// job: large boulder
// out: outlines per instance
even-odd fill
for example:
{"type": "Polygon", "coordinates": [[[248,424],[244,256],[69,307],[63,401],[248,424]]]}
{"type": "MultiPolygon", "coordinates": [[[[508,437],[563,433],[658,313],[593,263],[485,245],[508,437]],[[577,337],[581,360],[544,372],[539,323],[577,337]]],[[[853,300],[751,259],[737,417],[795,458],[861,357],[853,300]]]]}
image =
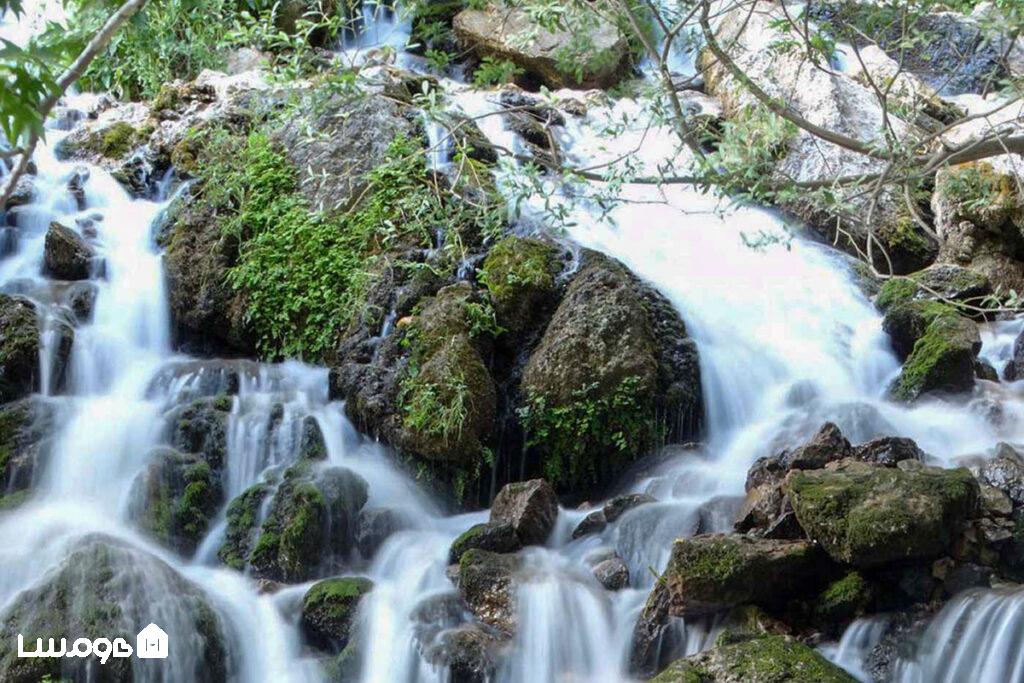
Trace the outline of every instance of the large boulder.
{"type": "Polygon", "coordinates": [[[673,442],[697,435],[702,420],[703,404],[696,344],[687,336],[684,324],[671,304],[614,260],[587,250],[582,257],[582,264],[524,368],[521,389],[527,404],[521,412],[530,443],[540,455],[545,476],[555,485],[581,494],[609,483],[657,441],[660,432],[673,442]]]}
{"type": "MultiPolygon", "coordinates": [[[[898,138],[910,133],[911,125],[902,116],[916,122],[923,105],[898,114],[882,108],[873,89],[853,76],[816,67],[803,50],[765,49],[766,45],[787,40],[785,13],[777,4],[751,14],[746,6],[733,6],[715,14],[711,28],[718,44],[732,59],[740,71],[766,93],[817,126],[863,142],[884,145],[883,131],[892,130],[898,138]]],[[[869,233],[874,235],[889,256],[886,260],[876,243],[872,253],[874,265],[884,271],[890,267],[899,274],[917,271],[935,260],[937,248],[932,239],[915,223],[901,196],[887,190],[868,194],[856,189],[829,188],[837,192],[839,203],[823,203],[816,192],[797,192],[778,198],[782,206],[806,221],[826,239],[853,253],[865,253],[869,233]],[[869,215],[868,204],[878,202],[869,215]]],[[[824,140],[796,126],[780,133],[769,176],[804,182],[826,181],[838,177],[883,171],[886,162],[824,140]]],[[[742,135],[760,135],[758,118],[750,112],[765,111],[762,104],[710,49],[702,51],[700,62],[708,93],[721,100],[727,117],[736,125],[737,143],[743,143],[742,135]]]]}
{"type": "Polygon", "coordinates": [[[273,493],[265,519],[259,519],[259,513],[271,488],[263,484],[250,488],[229,505],[226,538],[219,552],[221,559],[231,567],[249,567],[255,576],[276,581],[293,582],[307,580],[321,571],[339,568],[356,552],[355,536],[359,513],[367,501],[368,485],[358,474],[341,467],[319,466],[305,459],[286,470],[273,493]]]}
{"type": "Polygon", "coordinates": [[[494,2],[481,9],[465,9],[454,17],[453,26],[457,38],[480,57],[488,57],[510,61],[520,67],[531,77],[554,89],[566,87],[593,88],[606,88],[615,84],[625,73],[629,52],[628,42],[615,24],[597,14],[569,9],[564,17],[567,27],[552,32],[538,22],[524,9],[494,2]],[[574,28],[585,30],[589,39],[585,46],[574,36],[574,28]],[[576,25],[586,21],[586,29],[576,25]]]}
{"type": "Polygon", "coordinates": [[[480,279],[485,285],[493,302],[498,324],[510,331],[517,337],[528,331],[549,312],[555,299],[556,277],[562,266],[558,258],[559,250],[551,244],[535,239],[509,236],[495,244],[488,253],[480,272],[480,279]]]}
{"type": "Polygon", "coordinates": [[[790,472],[783,485],[800,525],[811,539],[819,543],[836,562],[862,567],[874,567],[901,560],[928,560],[948,552],[966,526],[968,520],[976,514],[979,495],[978,483],[966,468],[948,470],[925,466],[913,460],[903,460],[896,468],[875,466],[855,461],[845,461],[823,470],[790,472]]]}
{"type": "Polygon", "coordinates": [[[853,683],[858,680],[810,647],[789,636],[779,635],[769,635],[730,643],[728,639],[711,649],[673,662],[666,670],[652,679],[652,683],[853,683]]]}
{"type": "Polygon", "coordinates": [[[458,574],[458,588],[463,599],[477,619],[507,636],[515,632],[517,621],[515,606],[516,572],[522,567],[522,561],[517,555],[499,554],[477,549],[471,549],[461,555],[458,574]]]}
{"type": "Polygon", "coordinates": [[[308,641],[321,650],[334,654],[340,653],[348,644],[352,635],[358,608],[365,595],[373,589],[373,582],[363,577],[342,577],[327,579],[316,583],[306,593],[303,600],[302,617],[302,629],[308,641]]]}
{"type": "Polygon", "coordinates": [[[95,256],[95,250],[75,231],[55,221],[50,226],[45,238],[44,264],[47,274],[58,279],[67,280],[82,280],[91,278],[95,256]]]}
{"type": "Polygon", "coordinates": [[[110,537],[95,535],[84,538],[71,548],[64,562],[43,577],[41,583],[17,595],[4,613],[0,627],[3,636],[0,648],[0,679],[14,683],[26,683],[44,680],[88,680],[104,682],[131,680],[157,680],[169,675],[179,679],[213,683],[230,680],[238,675],[238,653],[226,639],[226,631],[219,616],[199,587],[186,580],[159,558],[110,537]],[[165,629],[172,637],[168,659],[113,658],[101,665],[96,658],[17,658],[16,651],[17,634],[23,635],[27,644],[38,638],[70,638],[85,637],[123,638],[134,647],[136,634],[151,622],[165,629]]]}
{"type": "Polygon", "coordinates": [[[0,294],[0,403],[14,400],[26,396],[38,387],[40,331],[35,307],[26,299],[0,294]]]}
{"type": "Polygon", "coordinates": [[[558,513],[558,502],[553,488],[545,480],[537,479],[532,481],[512,483],[503,487],[493,501],[490,516],[492,523],[504,523],[509,524],[523,545],[543,545],[554,528],[558,513]]]}

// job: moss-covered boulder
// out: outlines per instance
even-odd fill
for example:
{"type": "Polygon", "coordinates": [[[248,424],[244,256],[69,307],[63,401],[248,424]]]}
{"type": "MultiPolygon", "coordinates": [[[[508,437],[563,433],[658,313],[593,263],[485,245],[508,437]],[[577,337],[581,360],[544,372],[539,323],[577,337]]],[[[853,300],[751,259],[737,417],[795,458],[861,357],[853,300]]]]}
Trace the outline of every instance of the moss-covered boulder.
{"type": "Polygon", "coordinates": [[[150,463],[133,484],[131,511],[141,527],[162,543],[185,555],[194,551],[208,530],[211,519],[216,515],[223,497],[219,474],[202,458],[193,454],[184,454],[169,448],[161,448],[154,453],[150,463]]]}
{"type": "Polygon", "coordinates": [[[974,322],[961,316],[950,305],[934,301],[905,300],[888,306],[882,326],[889,335],[898,356],[905,361],[903,371],[892,388],[893,397],[909,402],[928,392],[946,392],[953,393],[970,391],[974,385],[976,357],[982,346],[977,326],[974,322]]]}
{"type": "Polygon", "coordinates": [[[232,406],[230,398],[225,395],[216,398],[200,399],[186,405],[172,414],[170,444],[178,450],[200,456],[214,471],[219,471],[225,463],[227,452],[227,421],[232,406]]]}
{"type": "Polygon", "coordinates": [[[474,525],[457,537],[450,546],[449,563],[458,563],[463,554],[470,549],[478,549],[498,553],[512,553],[521,549],[522,543],[513,526],[507,522],[488,522],[474,525]]]}
{"type": "Polygon", "coordinates": [[[471,466],[478,464],[492,433],[497,407],[497,389],[473,335],[466,308],[477,301],[469,283],[460,283],[445,288],[423,304],[422,309],[407,325],[405,334],[411,354],[400,388],[398,402],[402,412],[398,446],[425,459],[471,466]]]}
{"type": "Polygon", "coordinates": [[[874,585],[859,572],[851,571],[844,576],[829,584],[827,588],[822,591],[814,603],[814,612],[820,618],[831,623],[840,623],[849,621],[867,612],[875,596],[876,592],[874,585]]]}
{"type": "Polygon", "coordinates": [[[237,570],[245,569],[249,557],[258,538],[260,525],[263,520],[260,514],[265,499],[274,492],[268,484],[256,484],[245,491],[230,502],[226,511],[227,524],[224,542],[218,550],[218,557],[227,566],[237,570]]]}
{"type": "Polygon", "coordinates": [[[482,622],[506,635],[514,633],[517,622],[515,607],[515,575],[522,565],[521,559],[517,555],[499,554],[477,549],[471,549],[462,554],[459,562],[458,583],[459,592],[474,615],[482,622]]]}
{"type": "MultiPolygon", "coordinates": [[[[247,559],[253,574],[258,577],[287,582],[307,580],[319,571],[340,567],[355,550],[355,532],[359,512],[367,501],[368,485],[358,474],[341,467],[318,468],[307,462],[301,462],[285,471],[281,482],[274,494],[266,519],[262,523],[258,537],[247,559]]],[[[240,511],[241,522],[252,518],[243,507],[240,511]]],[[[233,559],[231,550],[224,550],[224,554],[233,559]]]]}
{"type": "Polygon", "coordinates": [[[9,509],[25,499],[40,477],[48,458],[54,425],[55,408],[52,403],[36,398],[30,398],[0,406],[0,509],[9,509]]]}
{"type": "Polygon", "coordinates": [[[483,263],[479,277],[486,287],[493,302],[498,324],[517,335],[530,330],[551,308],[555,299],[556,277],[561,269],[558,248],[548,243],[537,239],[508,236],[492,247],[483,263]]]}
{"type": "Polygon", "coordinates": [[[936,230],[943,243],[939,257],[941,261],[968,267],[986,276],[993,286],[1007,292],[1011,290],[1021,291],[1024,284],[1024,200],[1014,175],[998,170],[986,162],[976,162],[941,170],[937,175],[932,201],[936,230]]]}
{"type": "Polygon", "coordinates": [[[38,377],[40,334],[37,316],[33,305],[27,299],[0,294],[0,403],[15,400],[26,396],[38,386],[38,377]]]}
{"type": "Polygon", "coordinates": [[[979,495],[978,483],[966,468],[947,470],[922,465],[914,461],[903,461],[895,468],[873,466],[865,463],[846,461],[831,469],[810,471],[792,471],[782,486],[801,526],[810,538],[820,544],[835,561],[860,567],[874,567],[901,560],[928,560],[948,552],[964,529],[968,519],[976,513],[979,495]]]}
{"type": "Polygon", "coordinates": [[[70,549],[64,562],[42,578],[41,583],[15,597],[0,621],[0,679],[17,683],[34,683],[41,680],[93,680],[97,681],[156,680],[170,674],[185,680],[208,682],[228,681],[238,675],[237,651],[226,639],[224,624],[199,587],[184,579],[159,558],[107,536],[95,535],[83,539],[70,549]],[[22,634],[28,644],[37,638],[88,637],[122,638],[134,646],[136,634],[149,623],[157,623],[172,635],[168,659],[111,658],[101,666],[96,658],[17,658],[17,634],[22,634]]]}
{"type": "Polygon", "coordinates": [[[567,18],[569,24],[587,32],[589,41],[582,45],[571,30],[550,31],[532,18],[526,10],[495,1],[482,9],[465,9],[455,16],[453,26],[457,39],[480,57],[511,61],[533,78],[553,89],[566,87],[601,88],[613,86],[624,74],[629,54],[628,41],[611,20],[569,8],[567,18]]]}
{"type": "Polygon", "coordinates": [[[594,252],[584,252],[582,264],[523,370],[521,390],[526,404],[520,413],[530,446],[540,457],[545,477],[556,486],[583,495],[612,481],[636,458],[658,442],[696,436],[704,413],[696,345],[687,336],[685,326],[670,303],[617,262],[594,252]]]}
{"type": "Polygon", "coordinates": [[[301,622],[304,635],[314,647],[333,654],[340,653],[348,644],[352,633],[357,610],[363,598],[373,587],[373,581],[362,577],[342,577],[323,580],[313,585],[304,595],[301,622]]]}
{"type": "Polygon", "coordinates": [[[707,651],[674,662],[663,672],[652,679],[653,683],[856,683],[856,679],[812,648],[789,636],[770,635],[718,646],[707,651]]]}
{"type": "Polygon", "coordinates": [[[814,585],[822,569],[828,563],[814,543],[798,540],[792,541],[760,539],[739,535],[710,535],[676,540],[668,564],[655,589],[667,593],[669,613],[674,616],[690,617],[719,612],[740,604],[777,606],[814,585]]]}

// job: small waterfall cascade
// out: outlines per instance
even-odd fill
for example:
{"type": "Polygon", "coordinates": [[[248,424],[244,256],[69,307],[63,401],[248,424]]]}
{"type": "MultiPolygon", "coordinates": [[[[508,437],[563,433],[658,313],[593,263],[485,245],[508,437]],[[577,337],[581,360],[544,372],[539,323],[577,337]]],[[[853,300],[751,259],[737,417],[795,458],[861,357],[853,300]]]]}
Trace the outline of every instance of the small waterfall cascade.
{"type": "MultiPolygon", "coordinates": [[[[104,169],[60,161],[55,151],[66,132],[55,127],[37,153],[32,200],[11,213],[0,231],[0,291],[32,302],[42,335],[37,403],[52,418],[51,434],[29,502],[0,516],[0,610],[55,576],[86,585],[74,561],[108,552],[139,602],[122,606],[127,619],[157,621],[180,646],[162,671],[133,660],[131,675],[139,681],[191,681],[208,624],[196,624],[197,609],[220,625],[220,662],[228,679],[242,681],[319,681],[326,673],[303,645],[296,608],[310,581],[269,594],[250,575],[224,567],[218,556],[229,526],[224,504],[196,547],[179,553],[160,545],[139,530],[137,503],[141,485],[174,445],[172,436],[188,410],[211,405],[226,414],[221,487],[225,502],[258,485],[277,486],[284,471],[299,462],[310,423],[324,436],[325,467],[345,467],[367,481],[368,507],[387,508],[403,522],[370,557],[329,565],[374,581],[357,621],[361,682],[447,682],[452,675],[431,656],[432,646],[469,618],[448,574],[448,547],[464,530],[489,518],[487,511],[449,516],[394,461],[394,453],[359,434],[327,392],[327,369],[292,361],[277,364],[195,358],[173,351],[161,256],[152,239],[152,225],[175,199],[167,182],[153,198],[133,200],[104,169]],[[45,268],[45,237],[55,222],[85,240],[96,254],[88,279],[55,280],[45,268]]],[[[495,683],[626,682],[633,626],[676,537],[730,528],[748,468],[756,458],[801,443],[825,421],[834,421],[854,443],[889,435],[908,436],[941,461],[990,450],[998,441],[1024,441],[1024,419],[986,420],[986,407],[995,401],[1009,418],[1024,418],[1019,386],[980,382],[981,392],[964,403],[930,401],[907,407],[884,400],[885,390],[899,369],[873,305],[858,288],[849,262],[762,208],[729,205],[682,185],[628,185],[612,208],[596,199],[598,182],[573,186],[547,178],[543,191],[525,203],[518,230],[545,229],[568,244],[606,252],[656,287],[679,309],[700,349],[707,413],[706,444],[622,487],[658,499],[626,513],[599,533],[571,538],[583,511],[560,509],[558,526],[545,546],[524,551],[515,596],[519,626],[494,674],[495,683]],[[629,582],[621,591],[605,591],[591,572],[596,559],[613,552],[628,564],[629,582]],[[545,227],[545,208],[553,202],[564,206],[565,228],[545,227]],[[751,250],[751,235],[775,235],[774,243],[751,250]]],[[[897,669],[901,682],[1022,680],[1020,594],[994,590],[963,594],[945,607],[897,669]]],[[[610,122],[643,120],[645,103],[625,98],[594,103],[556,132],[562,155],[587,168],[632,153],[644,173],[655,173],[671,154],[684,160],[670,129],[627,124],[612,138],[603,133],[610,122]]],[[[380,47],[402,51],[411,33],[399,11],[365,2],[337,49],[345,59],[380,47]]],[[[496,95],[451,78],[438,79],[450,107],[475,119],[492,144],[519,152],[525,143],[502,124],[496,95]]],[[[880,618],[853,622],[840,642],[822,648],[831,659],[864,680],[863,663],[886,627],[880,618]]],[[[982,355],[999,370],[1007,361],[1021,322],[987,325],[982,355]]],[[[711,646],[720,624],[679,624],[679,657],[711,646]]],[[[453,147],[442,125],[426,121],[433,172],[447,172],[453,147]]],[[[686,55],[677,55],[677,69],[693,68],[686,55]]],[[[414,67],[422,62],[406,54],[400,62],[414,67]]]]}

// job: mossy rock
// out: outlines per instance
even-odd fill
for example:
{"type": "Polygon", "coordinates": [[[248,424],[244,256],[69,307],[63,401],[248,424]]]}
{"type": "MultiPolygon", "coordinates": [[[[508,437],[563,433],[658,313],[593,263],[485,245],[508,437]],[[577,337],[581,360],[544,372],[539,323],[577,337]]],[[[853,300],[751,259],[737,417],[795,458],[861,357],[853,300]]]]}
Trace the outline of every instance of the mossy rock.
{"type": "Polygon", "coordinates": [[[975,360],[982,345],[976,323],[956,315],[942,314],[936,316],[927,324],[920,338],[916,340],[892,391],[893,397],[905,401],[911,401],[926,393],[933,392],[961,393],[970,391],[974,386],[975,360]]]}
{"type": "Polygon", "coordinates": [[[834,469],[791,472],[783,484],[801,527],[837,562],[858,567],[875,567],[900,561],[933,559],[950,551],[969,519],[976,514],[979,496],[979,484],[966,468],[948,470],[925,466],[913,461],[901,461],[896,468],[881,467],[854,461],[845,461],[834,469]]]}
{"type": "Polygon", "coordinates": [[[227,511],[227,524],[225,540],[218,552],[218,556],[227,566],[240,571],[244,569],[257,538],[260,522],[259,513],[265,499],[272,491],[268,484],[258,484],[251,487],[230,502],[227,511]]]}
{"type": "Polygon", "coordinates": [[[522,565],[522,559],[518,555],[500,554],[478,549],[470,549],[462,554],[459,563],[459,577],[458,586],[460,593],[474,615],[482,622],[506,635],[514,633],[517,622],[515,607],[515,575],[522,565]]]}
{"type": "Polygon", "coordinates": [[[0,626],[0,680],[25,683],[43,680],[85,680],[112,681],[157,679],[172,670],[187,680],[212,683],[234,679],[240,673],[233,653],[237,651],[226,642],[223,623],[200,588],[180,576],[165,562],[120,540],[98,534],[84,538],[71,548],[61,565],[42,578],[42,583],[19,594],[9,607],[0,626]],[[134,645],[136,632],[151,622],[174,628],[168,659],[156,661],[133,658],[110,659],[100,670],[93,659],[17,658],[15,645],[17,634],[22,634],[27,642],[60,636],[122,638],[134,645]],[[165,621],[168,614],[176,615],[174,625],[165,621]]]}
{"type": "Polygon", "coordinates": [[[313,585],[307,592],[303,600],[302,619],[302,631],[311,644],[324,651],[334,654],[342,652],[349,642],[351,637],[357,610],[363,598],[373,587],[373,581],[360,577],[343,577],[323,580],[313,585]]]}
{"type": "Polygon", "coordinates": [[[368,485],[358,474],[344,468],[331,467],[317,471],[309,462],[303,462],[288,468],[272,500],[270,510],[248,559],[254,575],[278,581],[292,582],[308,580],[320,570],[342,565],[355,550],[355,535],[359,512],[367,501],[368,485]]]}
{"type": "Polygon", "coordinates": [[[479,278],[487,288],[495,307],[498,323],[503,327],[519,334],[529,329],[553,302],[555,289],[555,278],[561,269],[558,249],[552,245],[536,239],[508,236],[494,245],[484,261],[479,278]]]}
{"type": "Polygon", "coordinates": [[[449,563],[458,563],[463,554],[470,549],[478,549],[500,553],[510,553],[515,552],[521,548],[522,544],[511,524],[500,522],[488,522],[474,525],[457,537],[450,546],[449,563]]]}
{"type": "Polygon", "coordinates": [[[721,646],[675,662],[653,679],[651,683],[856,683],[856,679],[829,661],[815,650],[789,636],[770,635],[721,646]]]}
{"type": "Polygon", "coordinates": [[[34,306],[26,299],[0,294],[0,403],[16,400],[30,394],[38,385],[39,347],[40,343],[39,325],[34,306]]]}
{"type": "Polygon", "coordinates": [[[814,612],[819,618],[831,623],[841,623],[849,621],[866,613],[875,597],[875,587],[862,574],[856,571],[850,571],[846,575],[830,584],[818,597],[814,605],[814,612]]]}
{"type": "MultiPolygon", "coordinates": [[[[30,398],[0,406],[0,491],[10,495],[25,493],[35,484],[46,463],[54,427],[55,410],[53,404],[38,398],[30,398]]],[[[7,504],[12,506],[17,499],[12,498],[7,504]]]]}
{"type": "Polygon", "coordinates": [[[59,146],[59,151],[61,155],[76,157],[84,155],[96,155],[111,160],[121,160],[137,147],[145,142],[152,131],[144,129],[139,129],[126,121],[118,121],[108,126],[92,129],[83,137],[76,136],[68,139],[59,146]]]}
{"type": "Polygon", "coordinates": [[[755,538],[736,534],[700,536],[676,540],[667,566],[654,591],[663,591],[668,595],[669,613],[674,616],[691,617],[715,613],[742,604],[754,604],[768,607],[779,606],[793,597],[813,590],[827,560],[813,543],[801,540],[789,541],[755,538]]]}

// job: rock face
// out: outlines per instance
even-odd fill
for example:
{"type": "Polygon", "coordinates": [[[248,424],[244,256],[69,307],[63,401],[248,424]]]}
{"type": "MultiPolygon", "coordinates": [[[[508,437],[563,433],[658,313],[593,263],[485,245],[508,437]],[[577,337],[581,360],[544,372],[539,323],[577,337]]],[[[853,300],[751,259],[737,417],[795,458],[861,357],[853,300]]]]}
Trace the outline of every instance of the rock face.
{"type": "Polygon", "coordinates": [[[51,403],[33,398],[29,398],[0,406],[0,509],[10,509],[24,500],[32,489],[43,471],[49,452],[55,413],[51,403]]]}
{"type": "Polygon", "coordinates": [[[463,554],[459,563],[458,585],[460,593],[474,615],[482,622],[506,635],[514,633],[517,621],[515,611],[515,573],[521,566],[521,559],[514,555],[498,554],[476,549],[471,549],[463,554]]]}
{"type": "Polygon", "coordinates": [[[491,510],[491,523],[507,523],[523,545],[543,545],[554,527],[558,512],[558,504],[554,489],[545,481],[540,479],[506,485],[494,499],[491,510]]]}
{"type": "Polygon", "coordinates": [[[703,405],[696,345],[688,338],[684,324],[670,304],[616,262],[594,252],[584,252],[582,267],[574,278],[523,372],[522,391],[527,401],[525,425],[535,437],[531,442],[541,454],[546,475],[557,485],[571,487],[576,492],[608,483],[655,441],[652,437],[663,427],[670,441],[696,435],[702,420],[703,405]]]}
{"type": "Polygon", "coordinates": [[[14,646],[6,647],[0,662],[0,677],[5,681],[31,681],[64,679],[110,681],[155,678],[171,674],[182,679],[206,682],[228,681],[237,675],[237,652],[227,643],[220,618],[199,589],[158,558],[103,535],[86,537],[70,550],[64,563],[38,586],[19,594],[4,615],[1,628],[5,644],[16,642],[16,634],[22,634],[27,642],[57,636],[123,638],[133,646],[140,625],[159,622],[173,637],[168,660],[143,660],[136,657],[109,659],[102,669],[95,658],[80,659],[54,658],[17,658],[14,646]]]}
{"type": "MultiPolygon", "coordinates": [[[[562,30],[555,32],[548,31],[530,18],[524,10],[495,2],[482,9],[465,9],[455,16],[453,26],[457,38],[479,56],[508,60],[520,67],[528,74],[551,88],[606,88],[612,86],[623,76],[628,56],[628,45],[625,37],[613,23],[594,17],[587,30],[590,44],[574,51],[575,40],[571,31],[562,30]]],[[[568,21],[573,21],[574,11],[568,21]]]]}
{"type": "Polygon", "coordinates": [[[943,242],[939,257],[944,262],[966,266],[988,278],[992,284],[1006,292],[1024,287],[1024,198],[1020,194],[1015,176],[998,170],[985,161],[956,166],[939,172],[936,177],[936,188],[931,200],[936,230],[943,242]]]}
{"type": "Polygon", "coordinates": [[[846,461],[831,469],[811,471],[792,471],[782,487],[790,500],[799,523],[811,539],[819,543],[835,561],[860,567],[872,567],[902,560],[927,560],[947,552],[976,511],[979,494],[978,484],[967,469],[945,470],[922,465],[913,461],[903,461],[895,468],[874,467],[864,463],[846,461]]]}
{"type": "MultiPolygon", "coordinates": [[[[749,13],[746,7],[736,7],[721,13],[711,26],[718,44],[732,57],[739,69],[771,97],[777,98],[815,125],[863,141],[881,143],[883,112],[872,89],[854,78],[816,68],[802,51],[762,49],[773,41],[786,39],[772,24],[785,16],[778,7],[764,7],[764,11],[749,13]]],[[[870,229],[888,252],[889,260],[874,252],[875,265],[885,272],[891,262],[895,273],[907,273],[919,270],[935,260],[937,246],[916,224],[902,204],[902,198],[886,192],[879,193],[877,209],[870,214],[871,226],[864,224],[869,217],[866,197],[848,191],[849,210],[839,210],[816,203],[814,193],[802,193],[782,203],[830,241],[851,252],[863,250],[870,229]]],[[[818,139],[804,130],[793,130],[781,143],[773,173],[798,181],[808,181],[882,171],[885,162],[818,139]]],[[[748,106],[758,107],[754,97],[707,48],[700,57],[707,91],[721,100],[727,117],[743,125],[748,106]]],[[[909,130],[907,122],[890,116],[895,134],[900,138],[909,130]]]]}
{"type": "Polygon", "coordinates": [[[357,610],[363,598],[374,587],[371,580],[360,577],[344,577],[324,580],[313,585],[306,594],[303,601],[302,618],[302,630],[309,642],[321,650],[334,654],[341,652],[348,644],[352,633],[357,610]]]}
{"type": "Polygon", "coordinates": [[[40,339],[39,326],[34,306],[26,299],[0,294],[0,403],[14,400],[26,396],[34,390],[38,383],[39,349],[40,339]]]}
{"type": "Polygon", "coordinates": [[[748,683],[752,682],[825,683],[853,683],[857,680],[813,649],[791,637],[779,635],[770,635],[721,645],[712,649],[674,662],[664,672],[652,679],[652,683],[748,683]]]}

